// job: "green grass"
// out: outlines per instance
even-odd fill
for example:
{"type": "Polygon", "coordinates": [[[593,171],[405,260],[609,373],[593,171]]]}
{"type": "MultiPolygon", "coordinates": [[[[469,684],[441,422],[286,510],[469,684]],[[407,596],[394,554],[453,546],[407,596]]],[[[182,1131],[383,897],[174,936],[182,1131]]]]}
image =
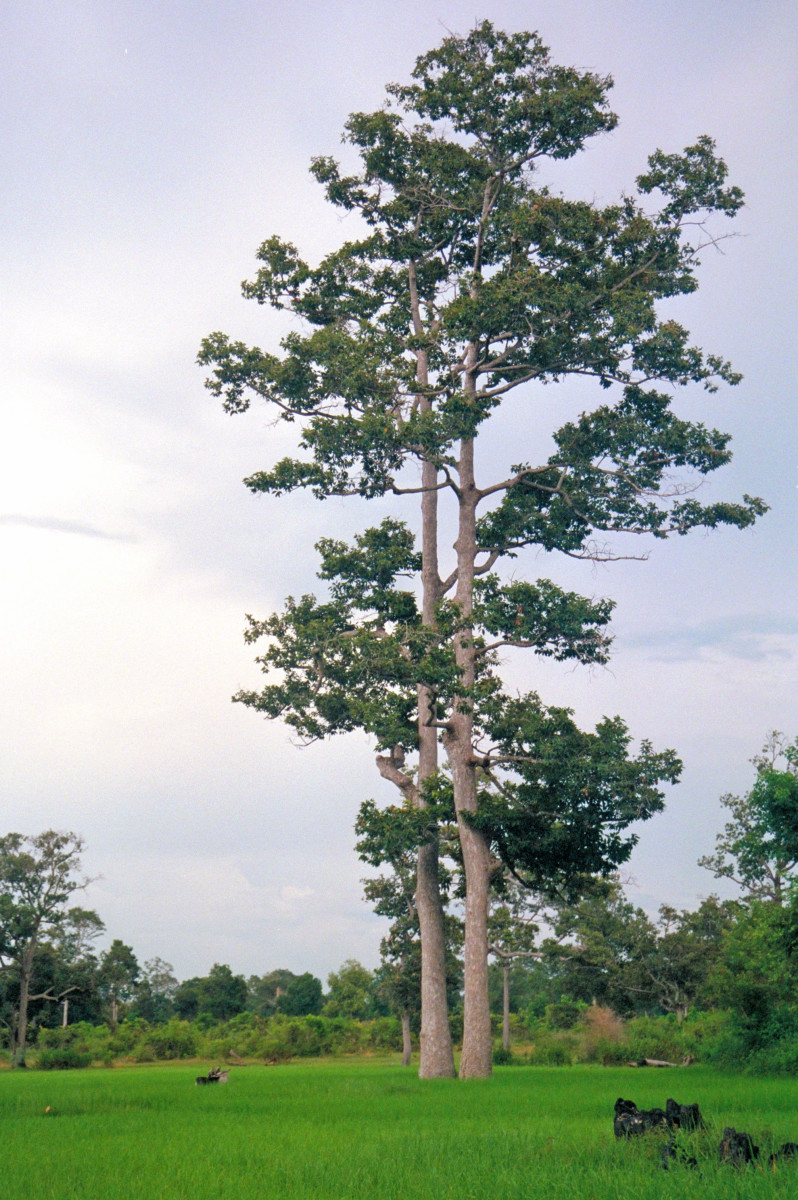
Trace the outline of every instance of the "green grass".
{"type": "Polygon", "coordinates": [[[414,1071],[372,1062],[325,1062],[233,1068],[228,1086],[194,1087],[198,1066],[143,1067],[75,1072],[0,1072],[1,1193],[3,1200],[256,1200],[539,1200],[659,1200],[667,1197],[702,1198],[793,1197],[798,1189],[798,1162],[772,1170],[753,1168],[737,1170],[717,1162],[716,1150],[724,1124],[746,1130],[765,1147],[798,1138],[798,1081],[733,1077],[697,1067],[676,1071],[587,1068],[504,1068],[490,1081],[419,1081],[414,1071]],[[662,1105],[670,1094],[682,1103],[697,1102],[714,1127],[698,1139],[702,1161],[698,1172],[683,1167],[664,1173],[659,1164],[660,1143],[656,1138],[618,1143],[612,1135],[612,1107],[620,1094],[643,1107],[662,1105]]]}

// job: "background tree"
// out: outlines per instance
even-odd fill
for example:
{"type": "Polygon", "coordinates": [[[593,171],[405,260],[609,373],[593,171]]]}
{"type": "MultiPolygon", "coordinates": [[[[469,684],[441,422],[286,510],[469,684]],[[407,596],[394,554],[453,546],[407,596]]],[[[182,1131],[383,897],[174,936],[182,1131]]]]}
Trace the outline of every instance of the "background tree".
{"type": "Polygon", "coordinates": [[[278,1003],[296,977],[294,973],[286,969],[278,969],[261,976],[251,976],[248,981],[248,1007],[259,1016],[266,1017],[274,1015],[278,1010],[278,1003]]]}
{"type": "Polygon", "coordinates": [[[767,739],[761,752],[751,760],[756,770],[756,780],[750,791],[741,796],[726,794],[719,801],[732,815],[717,839],[715,853],[699,858],[699,865],[712,872],[715,878],[727,879],[739,886],[745,898],[784,903],[798,860],[798,742],[789,745],[782,733],[774,730],[767,739]]]}
{"type": "Polygon", "coordinates": [[[322,982],[309,972],[297,975],[287,969],[279,969],[260,977],[252,976],[248,982],[248,1007],[260,1016],[268,1017],[277,1012],[294,1016],[320,1014],[323,1002],[322,982]]]}
{"type": "Polygon", "coordinates": [[[214,964],[207,976],[202,981],[200,992],[200,1012],[209,1014],[215,1021],[225,1021],[245,1011],[247,999],[247,985],[243,976],[234,974],[228,965],[214,964]]]}
{"type": "Polygon", "coordinates": [[[414,903],[415,885],[415,870],[408,864],[401,873],[364,880],[364,894],[376,913],[390,920],[389,932],[380,941],[381,962],[375,977],[376,991],[391,1011],[399,1016],[402,1032],[402,1066],[410,1065],[412,1053],[412,1025],[414,1017],[420,1019],[421,999],[421,957],[417,910],[414,903]]]}
{"type": "Polygon", "coordinates": [[[309,972],[304,972],[293,979],[286,988],[284,993],[278,998],[277,1008],[280,1013],[291,1016],[317,1015],[321,1013],[323,1005],[323,992],[321,980],[316,977],[309,972]]]}
{"type": "Polygon", "coordinates": [[[623,1015],[631,1015],[646,1008],[651,1001],[651,985],[641,968],[641,947],[647,954],[655,941],[655,930],[645,913],[626,898],[620,880],[616,878],[586,880],[582,896],[574,903],[564,903],[554,909],[549,919],[553,935],[544,941],[543,948],[557,976],[561,992],[574,1000],[606,1006],[623,1015]]]}
{"type": "Polygon", "coordinates": [[[133,999],[139,975],[139,964],[132,948],[117,938],[113,940],[110,947],[100,957],[99,971],[101,991],[109,1006],[111,1025],[115,1027],[119,1020],[120,1004],[133,999]]]}
{"type": "Polygon", "coordinates": [[[548,917],[558,938],[545,943],[545,950],[557,970],[563,993],[580,1001],[604,1005],[627,1017],[639,1012],[675,1014],[680,1023],[696,1005],[711,1007],[716,973],[724,955],[724,939],[739,918],[739,904],[720,901],[715,895],[704,899],[695,911],[679,911],[668,905],[661,906],[655,922],[625,897],[619,879],[592,881],[583,896],[575,905],[564,905],[548,917]]]}
{"type": "Polygon", "coordinates": [[[324,1016],[363,1020],[375,1015],[374,981],[372,973],[356,960],[348,958],[336,972],[331,972],[328,977],[328,991],[322,1011],[324,1016]]]}
{"type": "MultiPolygon", "coordinates": [[[[402,1065],[410,1065],[412,1050],[412,1032],[419,1028],[422,1012],[422,959],[419,915],[416,901],[418,849],[433,828],[436,842],[436,856],[450,856],[452,851],[452,828],[439,826],[437,806],[425,800],[423,807],[412,804],[401,809],[380,810],[372,800],[362,803],[356,822],[357,846],[361,859],[374,867],[388,867],[390,872],[364,880],[364,894],[376,913],[389,919],[389,930],[380,943],[381,964],[376,976],[376,992],[400,1018],[403,1044],[402,1065]]],[[[437,886],[444,914],[445,960],[448,1005],[458,1000],[462,969],[456,954],[462,943],[462,924],[448,909],[453,871],[439,860],[437,886]]]]}
{"type": "Polygon", "coordinates": [[[81,874],[80,857],[84,843],[75,833],[48,830],[32,837],[11,832],[0,839],[0,964],[4,972],[10,972],[19,991],[13,1004],[11,1044],[13,1065],[25,1066],[28,1013],[36,953],[43,940],[56,932],[67,920],[69,899],[74,893],[86,887],[89,881],[81,874]]]}
{"type": "MultiPolygon", "coordinates": [[[[254,394],[274,404],[282,419],[301,422],[303,458],[287,459],[247,480],[252,490],[277,493],[308,486],[318,495],[421,495],[420,602],[416,611],[387,609],[360,634],[336,622],[334,607],[303,614],[292,601],[285,618],[288,643],[304,649],[287,684],[237,698],[317,736],[359,727],[377,735],[379,769],[416,807],[423,807],[441,740],[449,765],[466,882],[463,1075],[490,1073],[487,915],[495,836],[480,820],[486,781],[512,805],[533,782],[540,747],[507,726],[495,655],[504,647],[530,648],[559,659],[604,662],[609,605],[595,604],[544,581],[503,583],[492,568],[528,547],[591,559],[614,557],[605,539],[615,533],[664,537],[718,524],[749,525],[764,508],[761,502],[699,504],[689,483],[729,460],[728,437],[675,416],[667,389],[738,381],[729,364],[692,346],[683,326],[658,312],[659,301],[694,291],[701,250],[718,240],[705,223],[715,211],[732,217],[743,201],[706,136],[677,156],[654,152],[632,195],[607,207],[555,197],[538,178],[544,160],[570,158],[590,137],[617,124],[606,100],[611,80],[554,65],[536,34],[505,35],[484,21],[465,38],[452,36],[417,62],[411,85],[391,85],[385,109],[349,117],[345,136],[361,157],[361,173],[347,176],[327,157],[312,164],[332,204],[361,215],[366,231],[311,268],[289,244],[272,237],[259,248],[260,269],[244,295],[289,311],[306,323],[284,338],[282,358],[215,334],[204,342],[199,360],[215,368],[209,386],[233,413],[245,410],[254,394]],[[482,482],[475,456],[478,436],[505,396],[523,385],[559,382],[577,376],[617,390],[615,398],[549,432],[553,451],[536,462],[519,460],[482,482]],[[456,559],[440,572],[438,497],[452,501],[456,559]],[[395,704],[401,660],[405,660],[403,700],[395,704]],[[342,682],[352,704],[329,702],[342,682]],[[375,713],[384,698],[392,721],[375,713]],[[364,683],[375,699],[363,708],[364,683]]],[[[422,932],[422,1074],[452,1073],[445,1031],[443,917],[436,887],[435,831],[420,847],[416,898],[422,932]]],[[[674,765],[651,759],[637,774],[644,794],[637,816],[648,817],[662,802],[655,783],[675,776],[674,765]]],[[[349,549],[333,547],[345,591],[349,549]]],[[[250,639],[277,631],[268,622],[250,626],[250,639]]],[[[380,592],[372,585],[365,605],[380,614],[380,592]]],[[[626,791],[610,824],[623,828],[626,791]]],[[[521,848],[521,822],[515,822],[515,846],[521,848]]],[[[528,696],[515,713],[538,701],[528,696]]]]}
{"type": "Polygon", "coordinates": [[[174,994],[174,1008],[180,1019],[191,1020],[202,1015],[211,1021],[225,1021],[246,1010],[249,994],[246,981],[242,975],[234,975],[230,967],[224,964],[214,964],[206,977],[193,977],[180,983],[174,994]]]}
{"type": "MultiPolygon", "coordinates": [[[[510,1014],[525,1014],[528,1019],[534,1021],[543,1017],[547,1006],[557,1000],[563,991],[553,961],[545,955],[540,958],[519,958],[510,967],[509,986],[509,1002],[510,1014]]],[[[493,962],[490,969],[490,994],[492,1015],[503,1014],[504,1000],[504,972],[500,963],[493,962]]]]}
{"type": "Polygon", "coordinates": [[[174,1013],[174,999],[179,985],[171,964],[156,956],[146,962],[140,970],[135,989],[135,995],[131,1009],[131,1014],[151,1024],[159,1024],[167,1022],[174,1013]]]}
{"type": "Polygon", "coordinates": [[[97,1023],[103,1020],[99,962],[92,945],[105,931],[104,924],[96,912],[77,907],[68,909],[64,920],[38,948],[34,964],[34,973],[40,998],[31,1005],[31,1025],[50,1026],[85,1021],[97,1023]]]}
{"type": "Polygon", "coordinates": [[[640,947],[640,959],[643,975],[650,980],[652,998],[661,1010],[675,1014],[680,1023],[698,1002],[707,1000],[712,977],[721,956],[724,934],[732,928],[738,915],[738,906],[732,902],[722,902],[714,895],[703,900],[697,910],[679,912],[669,905],[660,906],[659,919],[653,938],[646,939],[640,947]]]}
{"type": "Polygon", "coordinates": [[[201,977],[191,977],[180,982],[175,992],[173,1002],[176,1015],[182,1020],[192,1020],[197,1017],[201,1009],[202,989],[203,981],[201,977]]]}
{"type": "Polygon", "coordinates": [[[494,897],[491,904],[488,927],[489,950],[500,966],[502,978],[502,1046],[505,1051],[510,1050],[510,1008],[511,978],[513,966],[520,961],[539,957],[541,952],[538,944],[539,922],[543,906],[530,891],[521,885],[515,876],[506,871],[494,881],[494,897]]]}

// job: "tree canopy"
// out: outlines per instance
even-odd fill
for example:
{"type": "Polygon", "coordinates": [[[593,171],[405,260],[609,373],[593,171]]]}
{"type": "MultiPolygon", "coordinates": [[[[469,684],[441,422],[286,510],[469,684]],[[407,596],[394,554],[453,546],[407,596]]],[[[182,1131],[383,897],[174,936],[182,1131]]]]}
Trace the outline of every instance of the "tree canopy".
{"type": "MultiPolygon", "coordinates": [[[[0,967],[15,974],[18,990],[18,997],[13,1016],[12,1054],[15,1065],[25,1065],[28,1010],[36,951],[44,938],[56,934],[68,924],[70,911],[67,906],[72,895],[86,886],[88,881],[81,874],[80,856],[83,849],[83,840],[75,833],[47,830],[31,837],[12,832],[0,838],[0,967]]],[[[89,914],[98,922],[95,914],[89,914]]]]}

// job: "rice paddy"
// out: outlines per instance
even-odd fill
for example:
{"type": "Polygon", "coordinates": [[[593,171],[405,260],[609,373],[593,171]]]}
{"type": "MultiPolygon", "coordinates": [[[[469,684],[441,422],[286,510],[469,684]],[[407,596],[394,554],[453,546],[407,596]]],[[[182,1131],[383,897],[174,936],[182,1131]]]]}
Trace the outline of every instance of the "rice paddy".
{"type": "Polygon", "coordinates": [[[585,1067],[564,1068],[516,1067],[498,1069],[491,1081],[420,1081],[413,1070],[373,1061],[327,1061],[271,1067],[251,1065],[231,1069],[229,1085],[194,1087],[194,1076],[211,1064],[130,1067],[72,1072],[0,1072],[1,1184],[2,1200],[225,1200],[453,1200],[651,1200],[670,1197],[732,1198],[794,1196],[798,1190],[798,1160],[769,1167],[766,1154],[783,1141],[798,1141],[798,1081],[728,1076],[700,1067],[672,1071],[585,1067]],[[656,1136],[617,1143],[612,1132],[612,1109],[617,1096],[631,1098],[642,1108],[662,1106],[670,1095],[683,1103],[698,1102],[710,1128],[683,1139],[700,1161],[697,1169],[679,1165],[666,1172],[661,1167],[662,1140],[656,1136]],[[718,1161],[717,1147],[726,1124],[748,1132],[764,1148],[761,1165],[737,1169],[718,1161]]]}

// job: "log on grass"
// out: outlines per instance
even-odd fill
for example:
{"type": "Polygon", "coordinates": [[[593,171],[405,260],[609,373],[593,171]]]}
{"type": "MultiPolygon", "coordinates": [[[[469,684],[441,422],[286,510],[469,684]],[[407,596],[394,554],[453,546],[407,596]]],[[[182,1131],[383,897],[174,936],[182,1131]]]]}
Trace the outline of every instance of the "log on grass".
{"type": "Polygon", "coordinates": [[[651,1067],[660,1068],[677,1066],[678,1065],[670,1061],[647,1058],[627,1062],[629,1067],[651,1067]]]}

